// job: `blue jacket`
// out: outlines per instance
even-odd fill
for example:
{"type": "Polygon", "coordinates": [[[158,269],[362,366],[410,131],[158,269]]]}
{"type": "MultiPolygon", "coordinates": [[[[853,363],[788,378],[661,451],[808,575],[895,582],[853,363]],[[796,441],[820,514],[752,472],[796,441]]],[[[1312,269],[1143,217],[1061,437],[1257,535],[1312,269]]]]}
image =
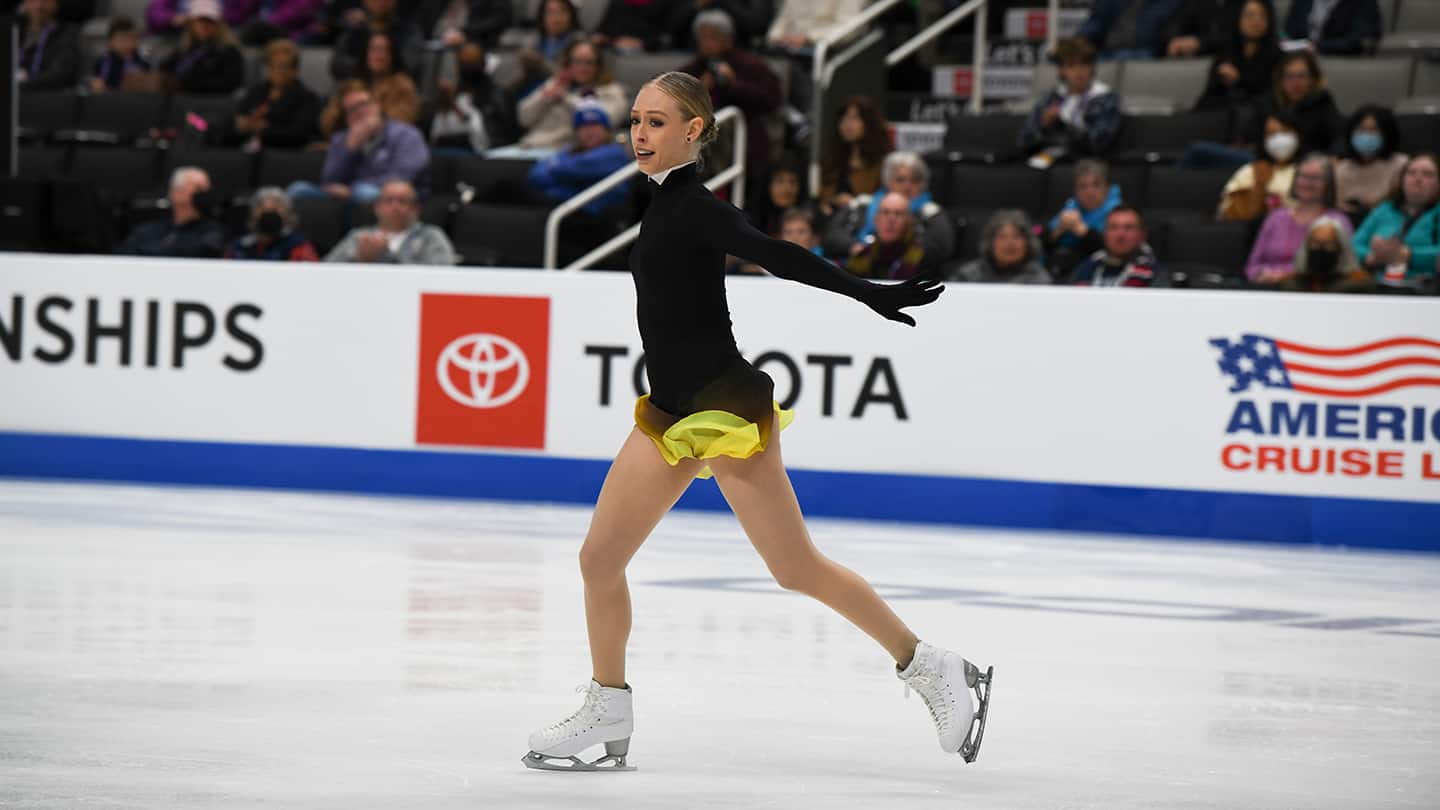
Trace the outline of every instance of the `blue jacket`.
{"type": "MultiPolygon", "coordinates": [[[[1106,219],[1111,211],[1122,203],[1121,190],[1118,185],[1112,184],[1105,199],[1098,208],[1090,211],[1083,209],[1074,197],[1067,199],[1060,212],[1048,223],[1048,229],[1052,231],[1058,227],[1061,214],[1068,210],[1079,211],[1087,228],[1098,233],[1103,233],[1106,219]]],[[[1079,240],[1074,233],[1067,232],[1056,241],[1059,246],[1070,246],[1079,240]]]]}
{"type": "MultiPolygon", "coordinates": [[[[1411,259],[1405,273],[1405,283],[1417,283],[1436,274],[1437,259],[1440,255],[1440,204],[1422,213],[1404,234],[1403,243],[1411,249],[1411,259]]],[[[1400,236],[1405,224],[1405,213],[1391,201],[1387,200],[1372,210],[1354,234],[1353,245],[1357,257],[1363,264],[1369,255],[1371,239],[1375,236],[1390,238],[1400,236]]]]}
{"type": "MultiPolygon", "coordinates": [[[[584,152],[564,150],[536,163],[529,172],[529,181],[534,188],[548,198],[560,202],[571,198],[628,163],[630,159],[624,147],[617,143],[608,143],[584,152]]],[[[585,205],[582,209],[591,215],[599,215],[605,210],[625,200],[628,187],[624,182],[585,205]]]]}
{"type": "MultiPolygon", "coordinates": [[[[863,241],[875,233],[875,220],[882,200],[889,192],[882,188],[872,194],[863,225],[855,237],[855,241],[863,241]]],[[[923,219],[922,210],[926,204],[932,202],[932,198],[929,192],[925,190],[911,201],[910,208],[918,221],[923,219]]]]}

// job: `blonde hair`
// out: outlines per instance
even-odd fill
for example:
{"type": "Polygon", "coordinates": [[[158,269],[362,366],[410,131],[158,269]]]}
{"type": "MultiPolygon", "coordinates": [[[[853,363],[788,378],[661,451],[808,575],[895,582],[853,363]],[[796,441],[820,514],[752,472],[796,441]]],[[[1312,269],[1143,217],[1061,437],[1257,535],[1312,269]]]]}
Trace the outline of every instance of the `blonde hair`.
{"type": "Polygon", "coordinates": [[[657,76],[644,84],[653,85],[675,101],[686,124],[692,119],[697,117],[702,119],[703,125],[699,140],[699,148],[701,152],[718,138],[718,129],[715,119],[715,113],[709,92],[699,80],[690,74],[679,71],[670,71],[657,76]]]}

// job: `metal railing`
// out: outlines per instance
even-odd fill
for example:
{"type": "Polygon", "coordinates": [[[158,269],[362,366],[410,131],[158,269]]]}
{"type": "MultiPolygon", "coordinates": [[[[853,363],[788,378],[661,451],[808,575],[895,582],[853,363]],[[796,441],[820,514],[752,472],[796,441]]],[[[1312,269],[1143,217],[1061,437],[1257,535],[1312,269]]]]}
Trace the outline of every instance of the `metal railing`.
{"type": "MultiPolygon", "coordinates": [[[[549,215],[546,222],[543,268],[556,269],[558,265],[559,234],[561,222],[565,217],[639,173],[639,167],[632,161],[582,192],[557,206],[549,215]]],[[[732,165],[706,182],[707,187],[713,190],[733,181],[732,200],[737,207],[744,207],[744,179],[747,142],[746,119],[738,107],[730,106],[716,112],[716,126],[733,123],[734,128],[732,165]]],[[[640,224],[636,223],[611,239],[560,269],[570,271],[583,270],[592,263],[638,237],[640,224]]]]}
{"type": "MultiPolygon", "coordinates": [[[[811,148],[810,185],[817,190],[820,186],[820,160],[826,124],[822,119],[822,104],[832,76],[837,68],[856,56],[860,49],[852,47],[831,60],[827,60],[830,49],[879,16],[900,4],[904,0],[880,0],[866,8],[863,13],[836,27],[816,43],[812,68],[814,99],[812,111],[813,133],[811,148]]],[[[888,53],[885,59],[886,67],[893,67],[943,33],[971,16],[975,16],[975,32],[972,53],[972,89],[969,103],[972,113],[979,113],[983,105],[983,83],[987,48],[988,0],[970,0],[946,14],[888,53]]],[[[1050,0],[1050,35],[1053,40],[1058,14],[1058,0],[1050,0]]]]}

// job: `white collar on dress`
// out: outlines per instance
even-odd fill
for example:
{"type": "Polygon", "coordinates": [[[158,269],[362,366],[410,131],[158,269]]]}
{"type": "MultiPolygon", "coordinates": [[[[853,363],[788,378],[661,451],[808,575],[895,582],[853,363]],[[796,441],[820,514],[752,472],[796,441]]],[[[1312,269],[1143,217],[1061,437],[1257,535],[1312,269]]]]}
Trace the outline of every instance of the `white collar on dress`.
{"type": "Polygon", "coordinates": [[[650,176],[653,181],[662,186],[664,182],[673,171],[696,162],[692,160],[669,168],[665,170],[656,173],[650,176]]]}

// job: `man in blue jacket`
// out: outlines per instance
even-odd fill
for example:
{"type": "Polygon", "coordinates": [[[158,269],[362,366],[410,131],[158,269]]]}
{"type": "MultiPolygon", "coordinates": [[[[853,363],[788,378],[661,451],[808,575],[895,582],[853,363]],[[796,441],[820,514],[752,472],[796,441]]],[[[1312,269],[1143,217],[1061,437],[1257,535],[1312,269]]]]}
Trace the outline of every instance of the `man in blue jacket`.
{"type": "MultiPolygon", "coordinates": [[[[611,122],[603,107],[599,103],[583,102],[577,106],[573,119],[575,146],[558,152],[536,164],[530,171],[529,180],[533,188],[547,199],[557,202],[567,200],[629,163],[630,157],[625,147],[615,142],[611,135],[611,122]]],[[[625,200],[628,186],[621,183],[584,206],[583,211],[596,216],[625,200]]]]}

